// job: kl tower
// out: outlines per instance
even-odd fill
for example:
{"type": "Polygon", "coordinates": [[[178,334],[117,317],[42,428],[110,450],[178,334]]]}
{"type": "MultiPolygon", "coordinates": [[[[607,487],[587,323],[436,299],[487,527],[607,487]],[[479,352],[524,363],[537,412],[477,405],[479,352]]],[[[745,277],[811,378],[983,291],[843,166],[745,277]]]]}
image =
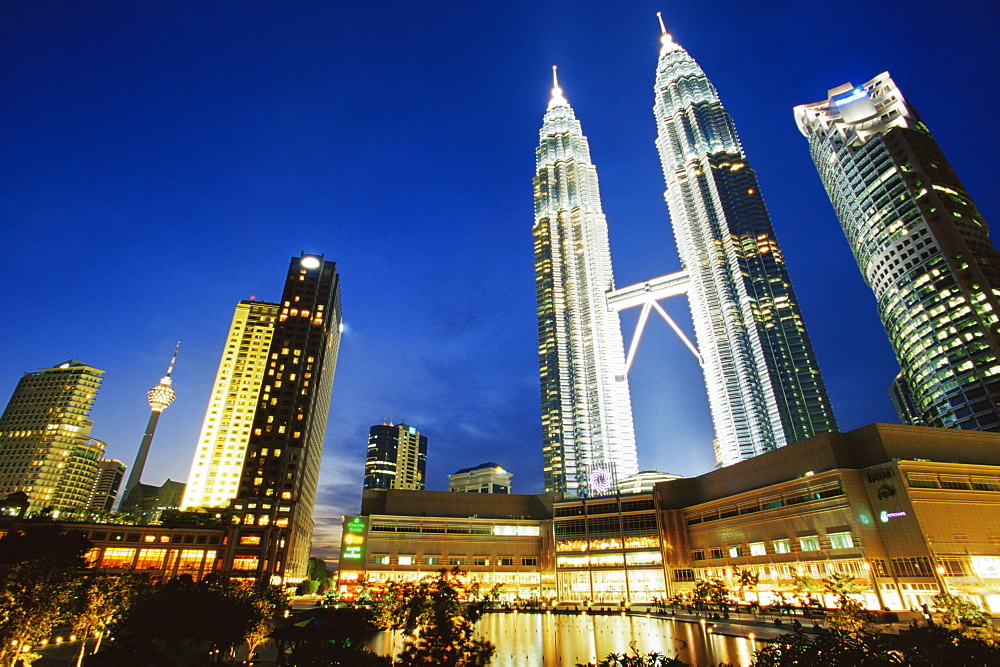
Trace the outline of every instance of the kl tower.
{"type": "Polygon", "coordinates": [[[133,510],[139,501],[129,497],[139,486],[145,464],[157,425],[160,414],[171,404],[175,397],[175,392],[171,385],[172,381],[171,375],[178,354],[180,342],[178,342],[165,375],[160,382],[149,390],[148,397],[151,413],[142,441],[130,471],[129,476],[118,507],[119,512],[133,510]]]}

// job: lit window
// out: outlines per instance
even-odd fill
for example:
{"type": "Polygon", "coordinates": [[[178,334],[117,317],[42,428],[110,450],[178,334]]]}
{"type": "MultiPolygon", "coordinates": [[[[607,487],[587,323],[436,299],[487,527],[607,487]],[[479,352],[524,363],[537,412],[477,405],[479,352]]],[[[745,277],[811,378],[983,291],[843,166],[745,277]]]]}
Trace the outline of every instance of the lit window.
{"type": "Polygon", "coordinates": [[[786,539],[784,540],[777,540],[773,541],[773,545],[775,553],[791,553],[790,541],[786,539]]]}
{"type": "Polygon", "coordinates": [[[398,557],[398,565],[413,565],[415,561],[415,557],[411,555],[402,556],[402,555],[398,557]]]}
{"type": "Polygon", "coordinates": [[[755,542],[749,544],[750,556],[759,556],[766,555],[766,550],[765,543],[761,542],[755,542]]]}
{"type": "Polygon", "coordinates": [[[855,547],[850,532],[842,532],[840,533],[829,533],[828,536],[830,537],[832,549],[846,549],[855,547]]]}
{"type": "Polygon", "coordinates": [[[803,551],[817,551],[820,549],[819,540],[817,536],[799,537],[800,549],[803,551]]]}

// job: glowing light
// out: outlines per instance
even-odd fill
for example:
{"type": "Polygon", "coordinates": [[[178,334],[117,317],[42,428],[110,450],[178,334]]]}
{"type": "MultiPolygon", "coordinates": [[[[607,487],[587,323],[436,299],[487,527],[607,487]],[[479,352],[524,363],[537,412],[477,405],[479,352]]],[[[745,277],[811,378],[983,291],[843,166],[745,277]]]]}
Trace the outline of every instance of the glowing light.
{"type": "Polygon", "coordinates": [[[306,256],[301,259],[300,264],[304,268],[310,270],[320,268],[321,263],[318,257],[312,256],[306,256]]]}

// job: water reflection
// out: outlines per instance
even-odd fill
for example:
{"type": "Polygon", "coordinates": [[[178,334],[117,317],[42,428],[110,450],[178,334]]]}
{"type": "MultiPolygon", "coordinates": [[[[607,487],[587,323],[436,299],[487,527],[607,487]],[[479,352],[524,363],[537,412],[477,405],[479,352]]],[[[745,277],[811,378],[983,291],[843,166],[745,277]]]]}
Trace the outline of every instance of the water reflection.
{"type": "MultiPolygon", "coordinates": [[[[704,625],[640,616],[521,614],[487,614],[477,626],[480,635],[494,643],[498,647],[490,667],[571,667],[579,663],[594,662],[610,653],[628,651],[629,642],[635,641],[637,649],[643,654],[653,651],[676,657],[693,665],[716,665],[720,663],[745,666],[750,665],[753,651],[760,646],[749,639],[711,634],[704,625]]],[[[401,649],[402,638],[396,632],[395,641],[390,633],[383,633],[373,642],[372,649],[383,654],[398,654],[401,649]]]]}

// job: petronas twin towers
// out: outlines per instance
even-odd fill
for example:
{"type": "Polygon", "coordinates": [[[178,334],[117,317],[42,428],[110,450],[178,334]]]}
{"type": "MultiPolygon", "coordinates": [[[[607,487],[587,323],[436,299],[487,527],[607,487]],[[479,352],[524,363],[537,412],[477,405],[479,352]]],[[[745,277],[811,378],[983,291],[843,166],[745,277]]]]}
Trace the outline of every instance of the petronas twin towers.
{"type": "Polygon", "coordinates": [[[590,159],[589,143],[556,80],[544,119],[536,155],[534,243],[538,317],[545,490],[588,496],[608,491],[614,482],[639,472],[623,342],[617,310],[642,303],[641,324],[652,307],[673,323],[655,301],[676,294],[687,293],[716,436],[715,449],[718,465],[726,465],[837,428],[794,292],[753,172],[743,152],[733,122],[701,68],[664,30],[654,89],[658,148],[666,184],[666,198],[683,271],[632,287],[615,290],[606,221],[602,211],[596,169],[590,159]]]}

